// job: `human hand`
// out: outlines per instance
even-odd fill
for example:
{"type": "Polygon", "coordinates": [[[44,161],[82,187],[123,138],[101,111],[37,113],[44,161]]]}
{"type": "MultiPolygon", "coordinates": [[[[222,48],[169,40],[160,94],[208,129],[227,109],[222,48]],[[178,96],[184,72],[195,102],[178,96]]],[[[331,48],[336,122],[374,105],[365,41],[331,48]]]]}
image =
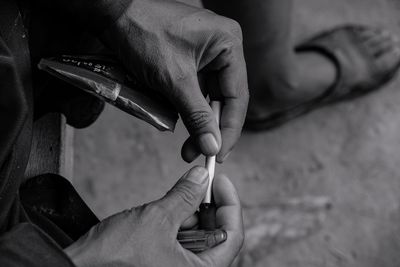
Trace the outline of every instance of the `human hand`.
{"type": "Polygon", "coordinates": [[[206,192],[208,181],[208,174],[205,168],[195,167],[185,174],[167,194],[159,200],[114,215],[104,220],[94,227],[84,236],[64,250],[78,267],[95,266],[130,266],[153,267],[161,266],[186,267],[222,267],[230,265],[240,250],[243,240],[243,228],[241,208],[237,193],[234,187],[227,177],[221,176],[215,178],[213,186],[214,196],[217,208],[216,218],[218,227],[227,232],[227,240],[223,243],[199,254],[195,254],[183,248],[177,240],[177,234],[180,227],[185,224],[193,226],[196,220],[194,214],[206,192]]]}
{"type": "Polygon", "coordinates": [[[242,44],[242,36],[240,26],[233,20],[217,15],[210,11],[170,0],[134,0],[121,17],[110,27],[104,33],[102,38],[107,45],[118,53],[126,68],[139,80],[149,87],[160,92],[173,104],[181,116],[190,136],[182,148],[182,158],[189,162],[193,161],[200,153],[209,156],[217,155],[217,161],[222,162],[230,152],[240,136],[247,109],[248,97],[247,77],[242,44]],[[222,102],[221,122],[219,126],[206,99],[207,94],[211,100],[217,100],[222,102]]]}

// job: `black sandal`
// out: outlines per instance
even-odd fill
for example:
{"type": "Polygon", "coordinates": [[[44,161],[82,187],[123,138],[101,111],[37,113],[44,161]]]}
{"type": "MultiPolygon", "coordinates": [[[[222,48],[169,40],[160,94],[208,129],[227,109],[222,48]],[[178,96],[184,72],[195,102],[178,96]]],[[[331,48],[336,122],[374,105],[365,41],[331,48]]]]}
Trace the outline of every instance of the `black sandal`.
{"type": "MultiPolygon", "coordinates": [[[[377,58],[386,51],[376,51],[380,53],[371,54],[365,44],[365,32],[371,32],[371,28],[365,26],[351,25],[332,29],[316,36],[296,48],[296,52],[313,51],[317,51],[327,56],[336,64],[338,71],[338,78],[335,84],[322,95],[310,101],[282,110],[272,113],[264,118],[253,119],[248,116],[245,123],[245,129],[250,130],[257,131],[275,128],[284,124],[291,120],[308,113],[316,109],[326,105],[356,98],[369,93],[378,89],[391,80],[396,73],[400,65],[400,53],[395,54],[397,57],[395,63],[391,66],[383,66],[379,64],[377,58]]],[[[373,30],[376,34],[380,34],[380,30],[373,30]]],[[[393,40],[393,49],[396,42],[393,40]]]]}

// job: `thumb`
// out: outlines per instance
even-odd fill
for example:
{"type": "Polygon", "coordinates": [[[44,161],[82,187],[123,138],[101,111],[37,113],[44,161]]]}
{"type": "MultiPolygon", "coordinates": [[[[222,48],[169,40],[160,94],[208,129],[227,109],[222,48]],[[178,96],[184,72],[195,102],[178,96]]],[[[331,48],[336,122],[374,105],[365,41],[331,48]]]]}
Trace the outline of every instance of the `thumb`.
{"type": "Polygon", "coordinates": [[[179,227],[184,221],[195,213],[205,195],[208,185],[208,172],[205,168],[196,166],[185,174],[163,198],[158,201],[158,204],[163,207],[163,208],[171,219],[173,223],[179,227]]]}
{"type": "Polygon", "coordinates": [[[197,149],[203,154],[207,156],[211,156],[216,155],[219,151],[222,143],[220,130],[212,110],[206,99],[203,95],[196,75],[189,75],[187,79],[182,79],[178,81],[174,85],[175,90],[173,90],[175,97],[172,99],[192,139],[193,139],[197,149]]]}

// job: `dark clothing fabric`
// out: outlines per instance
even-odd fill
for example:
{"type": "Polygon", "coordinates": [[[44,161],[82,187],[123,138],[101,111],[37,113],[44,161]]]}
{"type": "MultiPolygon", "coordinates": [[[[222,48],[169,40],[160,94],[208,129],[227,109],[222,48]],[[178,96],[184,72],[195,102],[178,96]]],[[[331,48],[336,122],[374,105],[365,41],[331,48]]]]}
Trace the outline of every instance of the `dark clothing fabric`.
{"type": "Polygon", "coordinates": [[[15,3],[7,0],[3,0],[0,4],[0,73],[0,159],[0,233],[3,233],[12,227],[21,220],[22,215],[18,201],[17,192],[21,182],[29,156],[33,117],[33,98],[32,93],[29,49],[27,39],[27,33],[23,25],[22,17],[19,14],[18,8],[15,3]]]}
{"type": "Polygon", "coordinates": [[[132,0],[36,0],[35,2],[39,4],[41,8],[46,7],[52,13],[63,16],[69,23],[77,23],[86,30],[99,34],[103,32],[106,27],[118,19],[128,7],[132,0]],[[74,20],[69,19],[73,15],[74,20]]]}
{"type": "Polygon", "coordinates": [[[32,126],[35,119],[51,111],[64,112],[70,122],[76,126],[83,127],[94,121],[101,111],[104,104],[86,95],[37,71],[35,66],[40,58],[67,52],[74,53],[79,39],[86,43],[81,31],[62,21],[65,17],[56,18],[39,3],[51,8],[55,2],[66,7],[72,12],[74,8],[81,8],[79,17],[93,7],[90,14],[95,14],[89,26],[91,31],[98,32],[121,14],[129,1],[113,1],[121,4],[112,5],[113,0],[93,1],[73,0],[57,1],[45,0],[31,1],[0,0],[0,7],[0,267],[17,266],[58,266],[74,266],[71,260],[61,250],[77,239],[99,221],[85,204],[68,181],[57,175],[49,174],[33,178],[24,183],[24,174],[29,156],[32,134],[32,126]],[[81,108],[72,108],[66,99],[71,100],[81,108]],[[104,6],[109,6],[110,12],[95,12],[92,10],[104,10],[104,6]],[[50,91],[56,87],[58,91],[50,91]],[[80,113],[73,113],[80,109],[80,113]]]}
{"type": "Polygon", "coordinates": [[[70,245],[72,241],[77,240],[93,226],[99,222],[97,218],[89,208],[84,203],[69,181],[58,175],[50,174],[46,174],[30,179],[23,184],[19,191],[22,204],[29,218],[46,231],[51,236],[63,247],[70,245]]]}
{"type": "Polygon", "coordinates": [[[5,267],[16,266],[20,267],[31,266],[39,266],[43,267],[52,266],[75,266],[62,249],[68,246],[74,241],[84,234],[93,226],[99,222],[97,218],[93,213],[86,205],[72,186],[67,180],[60,176],[52,174],[47,174],[27,180],[20,188],[19,193],[19,198],[15,199],[16,209],[20,215],[18,219],[14,222],[13,226],[0,235],[0,266],[5,267]]]}

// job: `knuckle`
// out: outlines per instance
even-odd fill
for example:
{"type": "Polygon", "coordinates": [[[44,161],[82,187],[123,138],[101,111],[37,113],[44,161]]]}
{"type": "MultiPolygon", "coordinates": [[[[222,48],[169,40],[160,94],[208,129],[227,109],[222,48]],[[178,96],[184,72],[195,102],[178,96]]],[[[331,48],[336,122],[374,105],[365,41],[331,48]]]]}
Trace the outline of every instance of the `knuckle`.
{"type": "Polygon", "coordinates": [[[196,202],[197,197],[195,193],[188,185],[184,184],[180,184],[180,185],[175,187],[173,190],[173,191],[177,196],[182,203],[187,206],[193,206],[193,203],[196,202]]]}
{"type": "Polygon", "coordinates": [[[242,29],[239,23],[236,21],[227,17],[219,16],[218,17],[217,23],[218,27],[215,27],[215,36],[225,43],[231,44],[234,47],[242,47],[243,40],[243,36],[242,29]]]}
{"type": "Polygon", "coordinates": [[[227,22],[228,26],[229,32],[239,40],[241,41],[243,40],[243,36],[242,31],[240,24],[236,21],[232,19],[226,19],[229,21],[227,22]]]}
{"type": "Polygon", "coordinates": [[[201,129],[205,127],[210,123],[212,122],[213,118],[213,116],[208,112],[203,110],[200,110],[192,112],[185,118],[185,123],[189,131],[195,131],[201,129]]]}
{"type": "Polygon", "coordinates": [[[221,20],[219,23],[219,30],[222,31],[223,35],[224,35],[230,38],[233,42],[241,44],[243,40],[242,28],[238,22],[232,19],[225,17],[220,16],[221,20]]]}
{"type": "MultiPolygon", "coordinates": [[[[241,118],[239,119],[240,118],[229,117],[223,122],[225,123],[221,123],[221,128],[225,131],[229,131],[232,133],[236,133],[235,138],[235,140],[240,137],[241,133],[242,125],[243,127],[243,122],[241,118]]],[[[233,144],[229,145],[233,147],[235,145],[233,144]]],[[[229,146],[226,143],[227,147],[229,146]]]]}
{"type": "Polygon", "coordinates": [[[243,54],[243,46],[241,41],[237,38],[233,36],[229,36],[226,38],[221,38],[220,46],[221,50],[221,54],[223,55],[225,62],[228,62],[237,64],[238,61],[241,61],[241,58],[243,54]]]}
{"type": "Polygon", "coordinates": [[[119,218],[123,220],[123,221],[127,221],[131,223],[133,225],[141,225],[145,220],[146,222],[146,217],[144,211],[144,207],[147,205],[141,205],[143,206],[131,207],[133,208],[123,210],[123,211],[118,214],[119,218]]]}

